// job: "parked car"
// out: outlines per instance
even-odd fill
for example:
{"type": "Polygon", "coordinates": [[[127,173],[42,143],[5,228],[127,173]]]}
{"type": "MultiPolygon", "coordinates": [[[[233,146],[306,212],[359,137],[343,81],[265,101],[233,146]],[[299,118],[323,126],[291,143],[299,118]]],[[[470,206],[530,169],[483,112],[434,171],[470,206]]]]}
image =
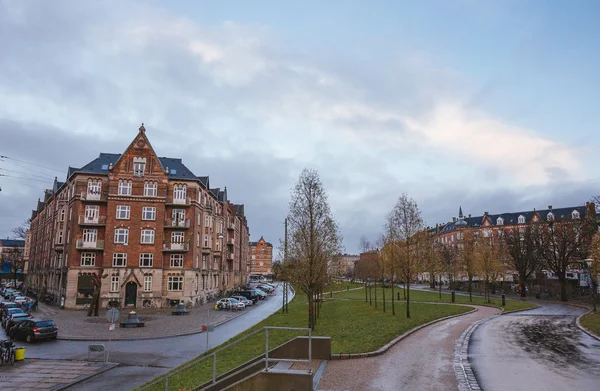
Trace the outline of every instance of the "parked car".
{"type": "Polygon", "coordinates": [[[8,302],[1,302],[0,305],[0,319],[6,309],[11,308],[17,308],[21,307],[17,304],[12,302],[6,301],[8,302]]]}
{"type": "Polygon", "coordinates": [[[274,288],[270,286],[265,284],[262,284],[257,287],[257,288],[262,290],[267,293],[270,294],[274,292],[274,288]]]}
{"type": "Polygon", "coordinates": [[[231,298],[238,300],[246,306],[250,306],[254,304],[254,302],[243,296],[231,296],[231,298]]]}
{"type": "Polygon", "coordinates": [[[235,299],[231,298],[224,298],[219,300],[216,304],[218,309],[244,310],[245,306],[245,305],[239,301],[235,299]]]}
{"type": "Polygon", "coordinates": [[[263,291],[257,288],[252,288],[254,289],[249,289],[247,290],[255,293],[255,294],[259,296],[261,300],[263,300],[267,298],[267,294],[263,291]]]}
{"type": "Polygon", "coordinates": [[[25,320],[20,322],[14,327],[10,329],[8,336],[16,340],[21,339],[29,343],[45,339],[56,339],[58,334],[58,328],[54,321],[49,319],[38,319],[34,318],[34,319],[25,320]]]}
{"type": "Polygon", "coordinates": [[[3,299],[9,300],[12,294],[15,293],[15,290],[8,288],[9,289],[5,289],[3,297],[5,298],[3,299]]]}
{"type": "Polygon", "coordinates": [[[22,302],[28,301],[28,298],[24,296],[16,296],[12,301],[17,304],[21,305],[22,302]]]}
{"type": "Polygon", "coordinates": [[[234,295],[244,297],[251,301],[255,304],[260,300],[260,296],[256,293],[253,291],[248,290],[244,290],[242,291],[238,291],[234,292],[234,295]]]}
{"type": "Polygon", "coordinates": [[[27,319],[31,319],[33,317],[29,314],[25,313],[16,313],[9,316],[6,321],[4,327],[7,331],[13,326],[23,320],[27,319]]]}
{"type": "Polygon", "coordinates": [[[9,308],[3,314],[1,322],[3,327],[5,326],[7,318],[16,313],[24,313],[24,311],[20,308],[9,308]]]}

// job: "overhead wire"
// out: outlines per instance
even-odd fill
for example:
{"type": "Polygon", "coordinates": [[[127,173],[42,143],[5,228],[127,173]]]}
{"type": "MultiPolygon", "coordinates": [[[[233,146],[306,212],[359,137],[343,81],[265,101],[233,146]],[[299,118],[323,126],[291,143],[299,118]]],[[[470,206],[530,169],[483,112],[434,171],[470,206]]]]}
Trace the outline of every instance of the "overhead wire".
{"type": "Polygon", "coordinates": [[[1,168],[0,166],[0,170],[3,171],[10,173],[8,174],[10,175],[15,174],[19,175],[23,175],[39,179],[48,180],[52,181],[55,179],[44,176],[34,174],[18,171],[7,169],[1,168]]]}
{"type": "Polygon", "coordinates": [[[62,173],[65,171],[54,168],[41,165],[35,163],[22,160],[13,158],[5,155],[0,155],[0,159],[8,159],[12,161],[19,162],[31,165],[49,170],[56,171],[62,173]]]}

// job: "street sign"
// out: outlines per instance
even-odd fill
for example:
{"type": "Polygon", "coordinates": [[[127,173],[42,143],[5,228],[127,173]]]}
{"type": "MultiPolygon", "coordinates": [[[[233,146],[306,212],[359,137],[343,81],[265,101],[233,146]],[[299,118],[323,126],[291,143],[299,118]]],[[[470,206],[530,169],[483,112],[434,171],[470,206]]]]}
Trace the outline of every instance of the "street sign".
{"type": "Polygon", "coordinates": [[[107,311],[106,317],[107,321],[111,323],[115,323],[115,321],[119,319],[120,313],[118,309],[116,308],[111,308],[111,309],[107,311]]]}
{"type": "Polygon", "coordinates": [[[115,329],[115,323],[111,323],[111,325],[109,327],[109,331],[114,331],[115,329]]]}
{"type": "Polygon", "coordinates": [[[211,325],[209,325],[207,329],[208,332],[214,332],[214,330],[215,326],[211,325]]]}

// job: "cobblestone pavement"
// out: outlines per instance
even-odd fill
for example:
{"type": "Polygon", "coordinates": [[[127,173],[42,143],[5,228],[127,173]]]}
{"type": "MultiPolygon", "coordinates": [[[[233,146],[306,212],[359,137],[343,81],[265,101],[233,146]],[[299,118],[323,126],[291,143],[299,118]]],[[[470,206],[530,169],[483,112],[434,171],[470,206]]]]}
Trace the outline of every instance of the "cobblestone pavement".
{"type": "Polygon", "coordinates": [[[106,363],[89,363],[85,361],[34,360],[17,361],[14,366],[4,366],[0,368],[0,382],[2,391],[40,391],[44,390],[53,391],[61,390],[67,387],[71,384],[79,382],[112,368],[118,364],[106,363]]]}
{"type": "Polygon", "coordinates": [[[207,324],[207,318],[211,325],[218,325],[252,310],[252,306],[243,311],[220,311],[214,310],[214,303],[190,309],[190,314],[176,316],[171,314],[172,309],[135,309],[140,320],[145,323],[145,327],[133,328],[120,328],[118,323],[126,320],[130,310],[122,309],[114,331],[109,331],[109,323],[106,318],[106,310],[99,310],[99,317],[88,317],[86,311],[63,310],[41,304],[38,311],[33,313],[34,316],[51,318],[56,322],[59,328],[58,339],[85,340],[95,340],[99,341],[108,339],[117,340],[156,338],[191,334],[201,332],[202,326],[207,324]]]}
{"type": "Polygon", "coordinates": [[[419,330],[401,341],[382,355],[370,358],[329,361],[327,367],[319,385],[320,390],[345,390],[352,391],[375,390],[379,391],[396,390],[427,391],[445,391],[458,389],[453,362],[456,342],[463,332],[472,324],[491,315],[499,313],[498,309],[479,306],[471,306],[479,309],[476,312],[437,323],[419,330]]]}

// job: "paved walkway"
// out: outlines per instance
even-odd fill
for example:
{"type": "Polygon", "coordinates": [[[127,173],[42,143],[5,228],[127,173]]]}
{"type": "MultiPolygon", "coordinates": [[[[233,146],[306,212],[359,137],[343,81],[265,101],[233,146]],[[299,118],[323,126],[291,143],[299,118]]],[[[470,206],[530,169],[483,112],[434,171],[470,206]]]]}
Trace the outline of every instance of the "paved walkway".
{"type": "Polygon", "coordinates": [[[383,355],[369,358],[359,359],[329,361],[325,372],[319,385],[319,389],[336,391],[340,390],[355,391],[375,390],[379,391],[396,390],[425,391],[445,391],[458,389],[453,362],[456,342],[464,331],[472,324],[491,315],[500,313],[500,309],[478,306],[471,306],[479,309],[476,312],[437,323],[415,332],[391,348],[383,355]]]}
{"type": "MultiPolygon", "coordinates": [[[[106,318],[106,310],[99,310],[99,317],[87,317],[87,311],[64,310],[40,303],[39,311],[33,312],[33,316],[46,317],[53,319],[59,327],[58,339],[96,341],[117,340],[142,339],[160,338],[187,335],[202,332],[202,326],[207,324],[207,319],[211,325],[218,325],[223,323],[252,310],[252,306],[243,311],[220,311],[214,310],[214,303],[208,304],[190,309],[190,314],[175,316],[170,313],[175,309],[135,309],[140,320],[145,323],[145,327],[135,328],[120,328],[118,324],[113,332],[109,331],[109,323],[106,318]]],[[[120,309],[120,318],[116,323],[126,321],[130,309],[120,309]]]]}
{"type": "Polygon", "coordinates": [[[0,367],[0,381],[2,391],[38,391],[42,390],[55,391],[61,390],[66,388],[70,385],[84,380],[112,368],[118,364],[106,363],[89,363],[85,361],[34,360],[27,360],[20,362],[16,362],[14,366],[6,366],[0,367]]]}

